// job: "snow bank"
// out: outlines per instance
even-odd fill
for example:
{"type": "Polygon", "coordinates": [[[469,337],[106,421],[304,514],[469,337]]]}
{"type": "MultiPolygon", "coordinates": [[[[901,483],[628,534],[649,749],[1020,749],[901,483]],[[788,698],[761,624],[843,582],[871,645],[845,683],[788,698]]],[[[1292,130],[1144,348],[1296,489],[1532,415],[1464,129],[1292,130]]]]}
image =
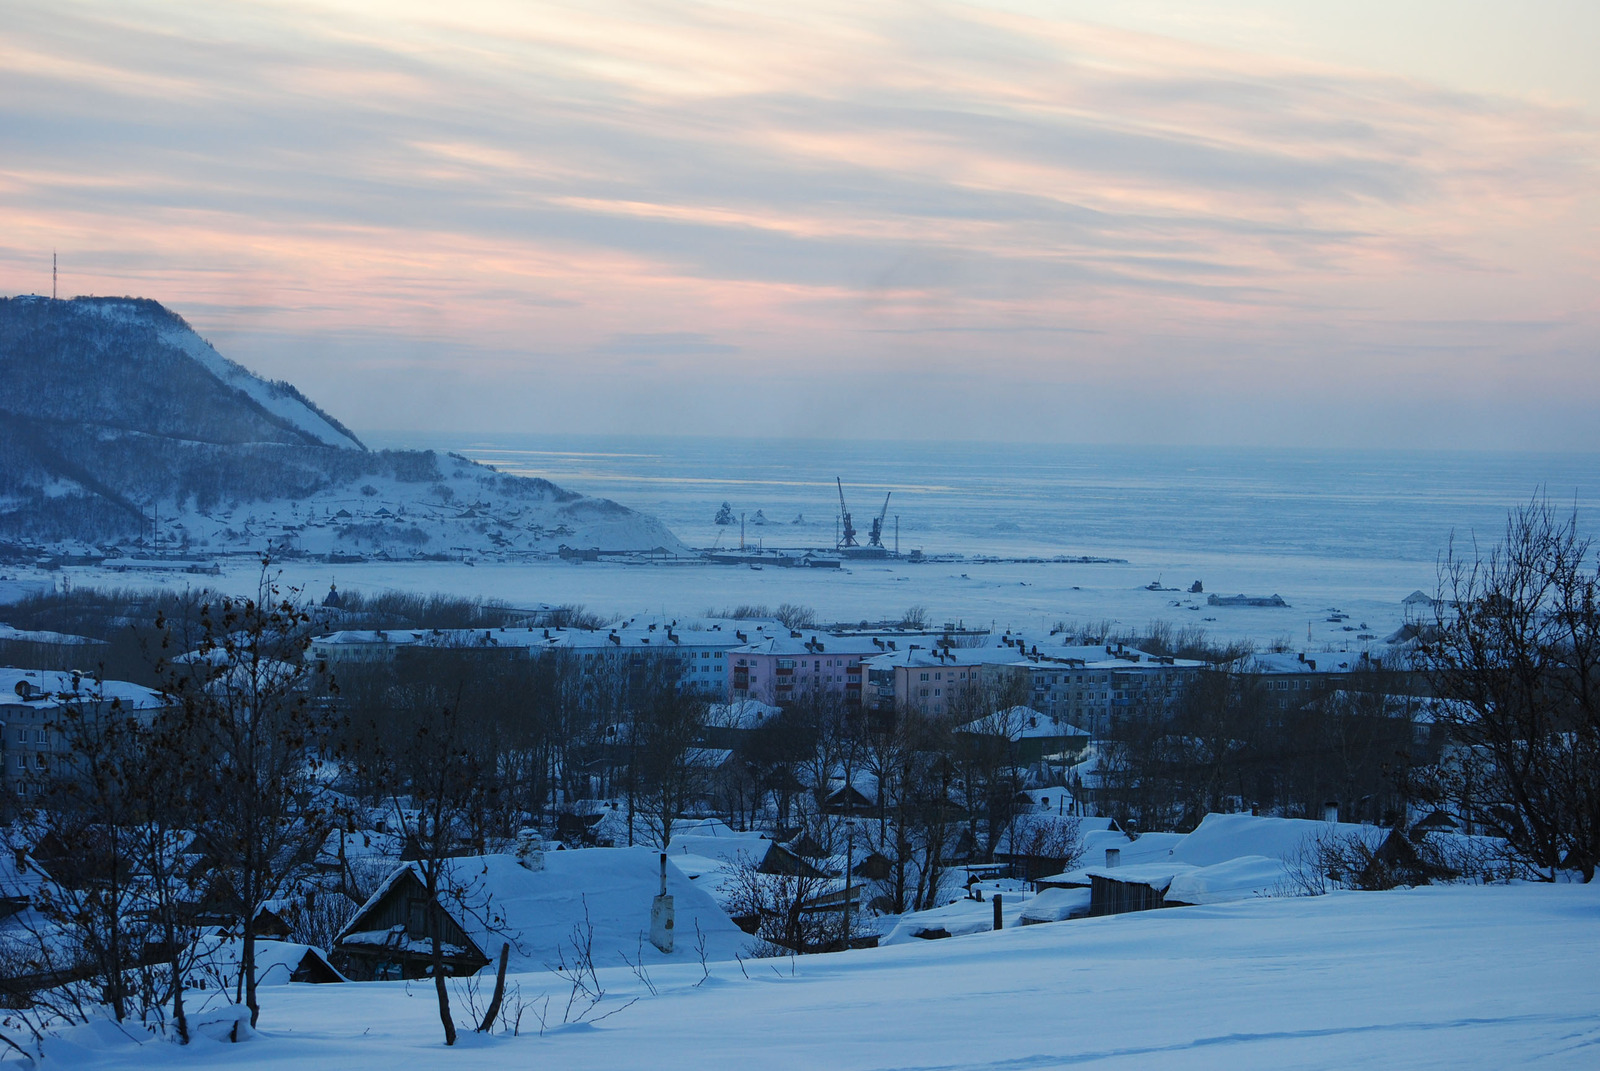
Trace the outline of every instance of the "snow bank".
{"type": "Polygon", "coordinates": [[[1200,905],[1278,894],[1286,881],[1284,861],[1263,856],[1246,856],[1220,863],[1183,872],[1173,878],[1164,895],[1167,905],[1200,905]]]}
{"type": "Polygon", "coordinates": [[[1091,894],[1089,889],[1077,889],[1054,888],[1041,891],[1035,898],[1027,902],[1019,916],[1019,924],[1024,926],[1054,922],[1086,916],[1090,909],[1091,894]]]}

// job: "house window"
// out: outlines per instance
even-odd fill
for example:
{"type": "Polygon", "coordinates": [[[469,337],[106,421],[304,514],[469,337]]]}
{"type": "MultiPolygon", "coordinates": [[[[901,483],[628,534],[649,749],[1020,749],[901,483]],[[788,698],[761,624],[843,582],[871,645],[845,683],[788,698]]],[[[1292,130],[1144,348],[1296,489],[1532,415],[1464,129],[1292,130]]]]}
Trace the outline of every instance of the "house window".
{"type": "Polygon", "coordinates": [[[920,674],[920,681],[924,682],[929,681],[930,677],[929,673],[924,672],[920,674]]]}
{"type": "Polygon", "coordinates": [[[426,901],[421,899],[410,899],[407,904],[407,930],[413,936],[427,936],[428,931],[427,922],[426,901]]]}

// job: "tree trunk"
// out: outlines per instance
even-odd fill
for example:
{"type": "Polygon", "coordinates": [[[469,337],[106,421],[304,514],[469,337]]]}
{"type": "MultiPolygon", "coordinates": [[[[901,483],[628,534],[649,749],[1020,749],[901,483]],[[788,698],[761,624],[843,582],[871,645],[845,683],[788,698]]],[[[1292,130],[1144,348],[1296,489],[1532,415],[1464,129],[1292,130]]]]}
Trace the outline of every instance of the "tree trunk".
{"type": "Polygon", "coordinates": [[[183,998],[184,987],[180,962],[180,954],[176,946],[175,937],[168,927],[168,946],[171,951],[170,967],[173,981],[173,1017],[177,1030],[180,1044],[188,1045],[190,1038],[183,998]]]}
{"type": "Polygon", "coordinates": [[[499,958],[495,986],[491,1002],[477,1032],[484,1033],[491,1031],[498,1016],[503,1000],[509,951],[509,943],[503,943],[499,958]]]}
{"type": "Polygon", "coordinates": [[[443,955],[437,901],[437,878],[428,883],[430,895],[428,905],[431,948],[431,961],[440,1017],[444,1032],[446,1046],[453,1046],[456,1041],[456,1030],[451,1013],[449,995],[445,980],[443,955]]]}
{"type": "Polygon", "coordinates": [[[250,1012],[250,1022],[253,1029],[257,1025],[259,1018],[259,1007],[256,990],[255,951],[256,938],[253,914],[247,907],[247,916],[243,925],[243,948],[241,970],[245,993],[245,1002],[250,1012]]]}

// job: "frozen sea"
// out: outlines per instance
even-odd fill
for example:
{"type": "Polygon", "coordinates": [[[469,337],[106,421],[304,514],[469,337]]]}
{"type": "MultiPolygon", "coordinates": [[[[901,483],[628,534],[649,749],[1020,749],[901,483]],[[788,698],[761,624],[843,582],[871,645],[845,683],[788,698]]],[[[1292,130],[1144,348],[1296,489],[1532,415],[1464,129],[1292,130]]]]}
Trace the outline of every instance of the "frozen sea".
{"type": "MultiPolygon", "coordinates": [[[[963,561],[851,563],[843,572],[770,568],[457,564],[290,565],[285,578],[318,590],[334,579],[342,586],[448,591],[498,597],[517,603],[576,602],[617,615],[648,611],[689,614],[741,604],[803,603],[825,620],[879,619],[921,604],[935,620],[1020,628],[1103,621],[1134,631],[1156,620],[1203,627],[1217,638],[1287,641],[1311,649],[1355,649],[1404,620],[1400,600],[1417,588],[1432,592],[1438,558],[1450,539],[1496,541],[1509,509],[1541,493],[1591,527],[1600,493],[1595,455],[1080,446],[912,442],[514,435],[441,437],[367,432],[369,445],[452,450],[513,473],[546,477],[565,487],[656,514],[692,546],[738,546],[739,529],[712,523],[721,503],[746,516],[745,540],[770,547],[831,548],[836,535],[839,476],[857,528],[865,532],[890,495],[884,539],[906,551],[969,556],[963,561]],[[1284,596],[1288,609],[1224,609],[1186,593],[1195,579],[1210,593],[1284,596]],[[1060,555],[1124,559],[1126,564],[978,563],[973,557],[1051,557],[1060,555]],[[1333,607],[1351,614],[1347,622],[1328,622],[1333,607]],[[1145,591],[1153,580],[1179,591],[1145,591]],[[768,524],[749,523],[760,510],[768,524]]],[[[224,582],[237,587],[251,579],[242,563],[224,582]]]]}

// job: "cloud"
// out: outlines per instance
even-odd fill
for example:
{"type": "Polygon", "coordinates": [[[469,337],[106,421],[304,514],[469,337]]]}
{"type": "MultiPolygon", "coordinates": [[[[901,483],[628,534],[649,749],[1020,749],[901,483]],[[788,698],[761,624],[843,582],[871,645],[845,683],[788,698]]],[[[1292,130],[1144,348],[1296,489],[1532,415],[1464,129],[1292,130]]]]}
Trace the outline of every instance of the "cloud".
{"type": "MultiPolygon", "coordinates": [[[[821,375],[939,369],[1019,393],[1042,381],[1138,378],[1181,399],[1198,377],[1237,396],[1266,381],[1308,406],[1331,404],[1322,385],[1331,368],[1355,372],[1421,400],[1429,377],[1493,375],[1514,354],[1529,426],[1542,391],[1600,399],[1592,346],[1600,122],[1583,111],[1130,31],[951,4],[681,6],[643,3],[372,5],[351,1],[316,5],[11,4],[0,66],[0,288],[39,290],[41,256],[60,247],[69,289],[153,295],[238,340],[271,375],[303,374],[314,397],[341,374],[329,361],[298,367],[292,352],[346,337],[392,340],[360,351],[359,367],[419,368],[435,352],[443,374],[502,374],[507,367],[704,369],[760,398],[759,377],[801,361],[821,375]]],[[[659,414],[664,383],[610,383],[659,414]]],[[[395,405],[381,392],[353,399],[355,424],[395,405]]],[[[998,411],[983,418],[1010,434],[1015,421],[998,411]]],[[[1035,434],[1060,434],[1034,415],[1035,434]]]]}

